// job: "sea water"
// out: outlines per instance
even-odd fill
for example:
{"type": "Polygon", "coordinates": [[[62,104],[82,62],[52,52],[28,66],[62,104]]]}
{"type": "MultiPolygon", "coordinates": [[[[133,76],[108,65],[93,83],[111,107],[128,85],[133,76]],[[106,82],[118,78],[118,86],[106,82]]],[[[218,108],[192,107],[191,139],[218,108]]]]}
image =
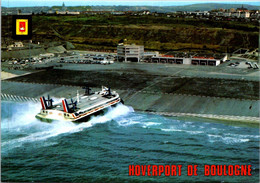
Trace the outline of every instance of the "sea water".
{"type": "Polygon", "coordinates": [[[41,122],[34,117],[40,111],[40,105],[32,103],[22,103],[2,102],[1,107],[1,178],[3,182],[96,182],[194,182],[198,181],[205,182],[259,182],[259,127],[237,126],[201,119],[182,119],[175,117],[166,117],[158,115],[136,112],[130,107],[121,104],[114,108],[110,108],[104,115],[91,118],[89,122],[77,124],[71,122],[57,121],[50,123],[41,122]],[[182,165],[182,176],[168,176],[129,176],[129,165],[182,165]],[[251,176],[204,176],[204,165],[252,165],[251,176]],[[198,176],[187,176],[187,165],[198,165],[198,176]]]}

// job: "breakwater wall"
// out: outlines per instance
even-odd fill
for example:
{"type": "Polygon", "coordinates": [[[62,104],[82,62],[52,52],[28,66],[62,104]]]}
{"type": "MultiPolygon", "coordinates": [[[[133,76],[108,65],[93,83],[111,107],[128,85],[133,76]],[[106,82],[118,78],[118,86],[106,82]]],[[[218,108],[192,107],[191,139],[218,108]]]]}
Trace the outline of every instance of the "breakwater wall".
{"type": "Polygon", "coordinates": [[[1,99],[2,101],[6,101],[21,102],[32,102],[36,103],[40,102],[40,100],[36,98],[27,97],[23,96],[13,95],[9,94],[1,93],[1,99]]]}
{"type": "Polygon", "coordinates": [[[134,93],[130,93],[127,91],[121,91],[120,96],[125,100],[127,105],[134,107],[134,109],[142,111],[155,112],[178,113],[189,113],[204,114],[223,115],[242,116],[259,117],[259,100],[250,100],[238,99],[215,97],[201,96],[177,94],[162,94],[158,93],[156,94],[140,92],[134,93]]]}

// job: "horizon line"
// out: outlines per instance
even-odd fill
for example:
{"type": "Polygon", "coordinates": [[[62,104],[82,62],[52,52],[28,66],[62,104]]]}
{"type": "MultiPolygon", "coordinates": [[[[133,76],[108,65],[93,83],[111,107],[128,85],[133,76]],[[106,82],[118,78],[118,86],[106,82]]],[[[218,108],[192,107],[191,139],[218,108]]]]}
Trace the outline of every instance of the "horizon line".
{"type": "Polygon", "coordinates": [[[40,2],[36,0],[32,2],[28,1],[20,0],[16,1],[2,0],[2,8],[8,8],[29,7],[45,7],[60,6],[64,3],[66,7],[81,6],[88,6],[92,7],[99,6],[137,6],[135,7],[142,6],[149,6],[153,7],[157,6],[161,7],[178,6],[186,6],[200,4],[222,4],[229,5],[227,4],[238,5],[260,6],[260,2],[258,1],[248,1],[250,2],[244,1],[231,1],[227,3],[226,1],[204,1],[206,0],[198,1],[184,1],[180,2],[172,1],[148,1],[144,0],[138,1],[123,1],[125,0],[119,1],[115,0],[114,2],[108,1],[77,1],[79,0],[73,1],[64,0],[42,1],[40,2]]]}

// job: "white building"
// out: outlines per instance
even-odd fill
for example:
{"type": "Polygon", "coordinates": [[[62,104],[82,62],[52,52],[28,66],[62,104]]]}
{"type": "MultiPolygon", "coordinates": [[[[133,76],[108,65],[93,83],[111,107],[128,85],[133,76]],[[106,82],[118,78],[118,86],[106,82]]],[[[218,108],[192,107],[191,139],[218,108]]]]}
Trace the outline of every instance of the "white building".
{"type": "Polygon", "coordinates": [[[81,12],[77,12],[63,11],[56,11],[56,14],[67,15],[79,15],[80,13],[81,12]]]}
{"type": "Polygon", "coordinates": [[[164,63],[177,64],[202,65],[216,66],[220,64],[221,62],[225,62],[227,59],[227,55],[223,55],[207,56],[197,56],[197,54],[193,55],[185,54],[183,55],[175,55],[177,56],[169,55],[164,55],[157,57],[152,57],[151,61],[157,63],[164,63]]]}
{"type": "Polygon", "coordinates": [[[240,17],[243,18],[249,18],[250,17],[250,13],[248,12],[241,12],[240,17]]]}
{"type": "Polygon", "coordinates": [[[15,43],[8,46],[9,47],[24,47],[23,43],[21,42],[13,42],[15,43]]]}
{"type": "Polygon", "coordinates": [[[225,17],[230,17],[231,16],[231,12],[224,12],[223,15],[225,17]]]}
{"type": "Polygon", "coordinates": [[[15,43],[7,46],[8,50],[12,50],[12,48],[19,48],[24,47],[23,43],[21,42],[13,42],[15,43]]]}
{"type": "Polygon", "coordinates": [[[239,11],[237,12],[232,12],[231,17],[236,18],[240,18],[240,12],[239,11]]]}
{"type": "Polygon", "coordinates": [[[140,62],[140,59],[143,57],[144,53],[144,46],[137,45],[133,44],[129,45],[119,44],[117,47],[117,57],[118,61],[129,61],[140,62]]]}
{"type": "Polygon", "coordinates": [[[144,52],[144,55],[142,56],[147,57],[158,57],[159,56],[159,52],[157,51],[153,51],[155,52],[144,52]]]}

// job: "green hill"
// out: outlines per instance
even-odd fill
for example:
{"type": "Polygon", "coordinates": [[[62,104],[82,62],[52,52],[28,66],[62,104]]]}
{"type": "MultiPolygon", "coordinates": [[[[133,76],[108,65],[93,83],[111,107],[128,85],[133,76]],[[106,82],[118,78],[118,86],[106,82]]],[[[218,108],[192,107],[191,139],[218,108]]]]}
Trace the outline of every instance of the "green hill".
{"type": "MultiPolygon", "coordinates": [[[[258,25],[255,23],[224,21],[203,20],[193,19],[175,18],[147,16],[130,16],[97,15],[93,16],[89,15],[65,16],[44,16],[33,16],[33,39],[40,42],[61,41],[68,41],[73,43],[77,49],[112,50],[116,49],[118,41],[122,39],[127,39],[129,43],[143,44],[146,50],[154,50],[165,51],[183,49],[205,49],[209,51],[225,52],[227,51],[231,52],[242,47],[252,49],[258,47],[258,25]]],[[[11,18],[3,15],[2,20],[2,40],[11,36],[10,28],[11,18]]]]}

